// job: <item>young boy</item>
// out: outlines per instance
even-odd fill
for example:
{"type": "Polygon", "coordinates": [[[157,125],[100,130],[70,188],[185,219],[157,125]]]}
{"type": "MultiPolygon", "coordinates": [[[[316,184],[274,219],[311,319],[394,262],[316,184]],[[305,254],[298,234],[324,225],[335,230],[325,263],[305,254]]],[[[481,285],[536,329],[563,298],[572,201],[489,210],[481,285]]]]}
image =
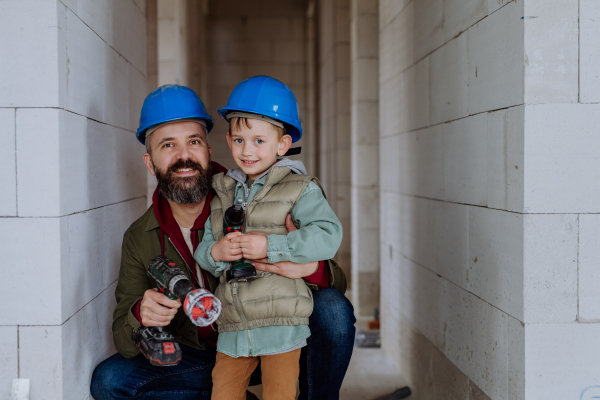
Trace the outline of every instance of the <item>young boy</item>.
{"type": "Polygon", "coordinates": [[[204,237],[194,256],[200,265],[221,280],[215,294],[222,302],[223,310],[217,322],[219,326],[218,351],[214,370],[212,399],[244,399],[251,374],[258,364],[260,357],[264,400],[295,399],[299,367],[300,352],[310,334],[308,318],[312,312],[312,294],[303,279],[291,279],[267,272],[257,271],[257,279],[245,282],[227,281],[225,272],[233,261],[243,258],[250,261],[267,258],[269,263],[284,261],[304,263],[332,258],[339,248],[342,237],[342,226],[329,206],[316,179],[308,176],[302,162],[281,158],[302,134],[295,97],[287,86],[273,78],[258,76],[242,82],[234,89],[226,107],[219,109],[219,113],[230,123],[227,140],[238,169],[213,176],[213,184],[216,194],[211,203],[211,215],[206,223],[204,237]],[[245,212],[244,234],[236,232],[223,235],[223,212],[241,198],[245,212]],[[299,229],[288,234],[284,221],[289,213],[299,229]],[[247,234],[255,231],[262,234],[247,234]]]}

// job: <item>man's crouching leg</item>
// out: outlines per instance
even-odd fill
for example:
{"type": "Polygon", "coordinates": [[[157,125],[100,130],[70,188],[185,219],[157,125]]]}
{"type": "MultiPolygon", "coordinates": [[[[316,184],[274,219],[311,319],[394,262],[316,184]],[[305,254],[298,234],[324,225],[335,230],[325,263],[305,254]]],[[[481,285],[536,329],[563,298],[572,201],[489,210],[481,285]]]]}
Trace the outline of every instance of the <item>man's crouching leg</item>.
{"type": "Polygon", "coordinates": [[[216,352],[212,349],[202,351],[181,345],[183,357],[178,366],[160,367],[152,366],[147,359],[140,355],[131,359],[125,358],[118,353],[105,360],[96,367],[92,376],[90,390],[94,400],[149,399],[177,400],[198,399],[210,399],[212,386],[211,374],[215,363],[216,352]]]}
{"type": "Polygon", "coordinates": [[[355,333],[354,325],[356,321],[352,305],[346,297],[338,290],[331,288],[322,288],[313,292],[314,304],[314,309],[309,321],[311,336],[308,340],[308,346],[302,349],[300,372],[300,400],[306,400],[327,399],[332,400],[339,399],[339,392],[352,355],[355,333]]]}

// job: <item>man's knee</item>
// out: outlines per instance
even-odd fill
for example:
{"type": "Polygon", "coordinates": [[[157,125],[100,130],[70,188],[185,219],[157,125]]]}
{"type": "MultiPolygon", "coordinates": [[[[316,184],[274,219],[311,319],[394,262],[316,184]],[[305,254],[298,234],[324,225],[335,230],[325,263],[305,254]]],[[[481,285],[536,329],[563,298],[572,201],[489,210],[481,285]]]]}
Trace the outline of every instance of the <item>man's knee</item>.
{"type": "Polygon", "coordinates": [[[356,321],[352,304],[343,294],[336,289],[330,288],[322,288],[314,292],[313,291],[314,305],[313,313],[310,318],[310,323],[311,331],[317,330],[322,331],[328,336],[333,336],[332,339],[338,338],[343,340],[344,339],[354,338],[355,329],[354,325],[356,321]]]}
{"type": "Polygon", "coordinates": [[[90,393],[95,400],[111,400],[116,399],[120,390],[121,375],[112,362],[112,357],[100,363],[95,369],[92,375],[90,386],[90,393]]]}

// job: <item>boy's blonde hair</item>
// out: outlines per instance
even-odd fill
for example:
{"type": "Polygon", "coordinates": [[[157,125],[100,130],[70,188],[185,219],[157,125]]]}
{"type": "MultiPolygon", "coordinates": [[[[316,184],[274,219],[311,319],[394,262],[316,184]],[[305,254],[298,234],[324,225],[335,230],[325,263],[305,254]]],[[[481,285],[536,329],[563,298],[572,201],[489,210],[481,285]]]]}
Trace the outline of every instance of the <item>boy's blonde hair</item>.
{"type": "MultiPolygon", "coordinates": [[[[241,117],[234,117],[229,120],[229,129],[227,134],[231,135],[232,132],[240,130],[244,128],[248,129],[252,129],[251,121],[250,123],[251,118],[241,117]]],[[[270,124],[278,133],[278,141],[287,133],[285,129],[272,124],[270,124]]]]}

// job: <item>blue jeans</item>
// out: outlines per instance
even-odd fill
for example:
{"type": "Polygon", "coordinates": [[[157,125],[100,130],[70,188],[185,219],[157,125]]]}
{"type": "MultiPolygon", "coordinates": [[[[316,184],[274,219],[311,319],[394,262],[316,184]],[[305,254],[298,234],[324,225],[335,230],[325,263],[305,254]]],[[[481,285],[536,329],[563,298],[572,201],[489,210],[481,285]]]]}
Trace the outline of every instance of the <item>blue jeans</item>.
{"type": "MultiPolygon", "coordinates": [[[[154,367],[141,355],[129,360],[116,353],[98,365],[94,371],[91,382],[91,393],[95,400],[140,399],[186,400],[191,399],[210,399],[212,384],[211,372],[214,366],[216,353],[214,349],[198,350],[182,345],[183,358],[176,367],[154,367]]],[[[341,292],[331,288],[326,288],[313,292],[314,310],[309,323],[311,334],[307,347],[303,348],[300,363],[300,399],[339,399],[339,391],[352,355],[355,329],[355,319],[352,305],[341,292]]],[[[260,368],[257,368],[249,385],[259,384],[260,368]]]]}

